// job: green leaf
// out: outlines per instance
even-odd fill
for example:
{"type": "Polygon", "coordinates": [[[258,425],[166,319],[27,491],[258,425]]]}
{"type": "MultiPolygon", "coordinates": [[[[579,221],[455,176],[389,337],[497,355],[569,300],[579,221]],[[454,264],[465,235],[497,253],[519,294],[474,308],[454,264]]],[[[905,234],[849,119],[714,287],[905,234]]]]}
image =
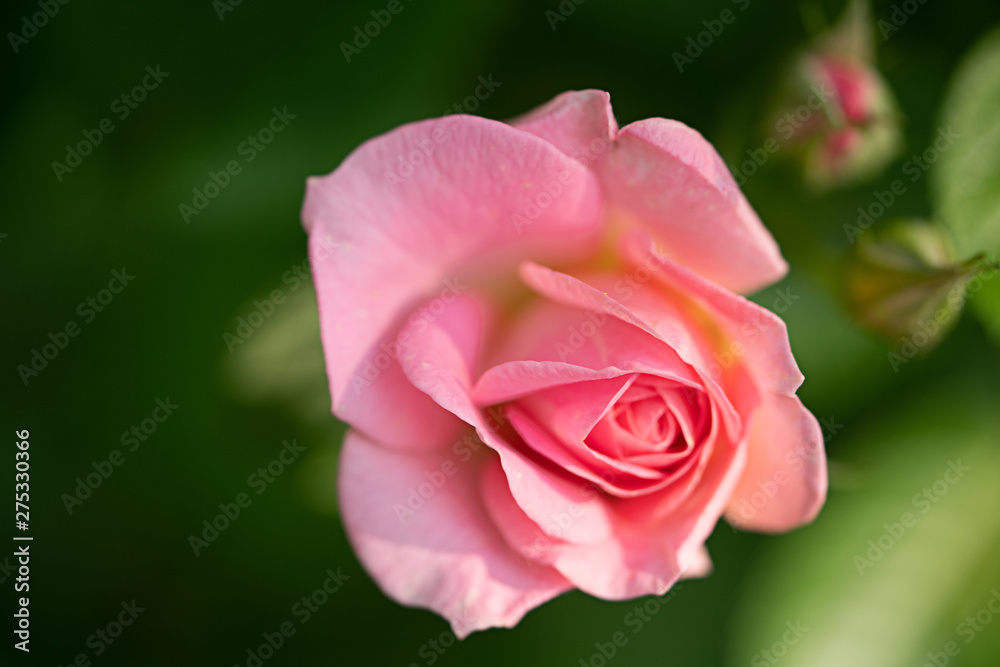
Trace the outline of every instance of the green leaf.
{"type": "Polygon", "coordinates": [[[332,514],[337,512],[336,482],[339,451],[346,427],[330,415],[330,398],[319,331],[319,318],[314,288],[309,283],[300,289],[286,293],[286,301],[276,305],[273,314],[239,343],[235,343],[223,366],[232,392],[248,403],[280,403],[315,435],[314,441],[321,443],[312,449],[302,463],[297,479],[297,487],[300,497],[316,510],[332,514]]]}
{"type": "MultiPolygon", "coordinates": [[[[974,311],[979,316],[987,330],[993,335],[996,340],[1000,342],[1000,280],[984,281],[983,289],[976,294],[969,290],[969,300],[974,311]]],[[[970,287],[976,287],[975,282],[970,287]]]]}
{"type": "Polygon", "coordinates": [[[843,441],[855,454],[831,469],[832,477],[852,482],[846,490],[833,493],[815,524],[791,536],[773,539],[746,577],[749,584],[735,610],[735,635],[729,665],[770,665],[766,651],[784,667],[895,667],[922,665],[952,642],[962,658],[949,658],[949,665],[996,665],[996,635],[1000,634],[1000,618],[970,640],[959,624],[984,607],[1000,584],[1000,512],[1000,422],[994,408],[1000,398],[988,378],[976,383],[965,380],[928,388],[916,397],[904,397],[893,412],[878,411],[868,423],[852,429],[854,441],[843,441]],[[786,623],[800,632],[789,632],[786,623]]]}
{"type": "Polygon", "coordinates": [[[247,402],[256,403],[274,402],[282,403],[304,421],[322,431],[330,427],[330,398],[319,331],[319,321],[315,292],[310,284],[297,291],[287,293],[287,302],[276,306],[273,314],[258,328],[250,328],[250,333],[238,334],[246,337],[234,342],[225,362],[226,374],[232,391],[247,402]]]}
{"type": "Polygon", "coordinates": [[[920,220],[896,219],[860,238],[854,248],[843,276],[845,296],[852,314],[868,328],[890,340],[924,330],[928,339],[918,350],[924,354],[940,341],[957,321],[965,302],[964,289],[979,274],[992,272],[981,255],[956,264],[947,238],[939,226],[920,220]]]}
{"type": "Polygon", "coordinates": [[[932,190],[937,216],[951,231],[958,255],[964,258],[982,252],[990,253],[1000,251],[1000,114],[996,113],[1000,105],[1000,28],[993,30],[974,47],[953,75],[943,108],[939,139],[951,132],[958,135],[950,146],[941,151],[939,161],[932,173],[932,190]]]}

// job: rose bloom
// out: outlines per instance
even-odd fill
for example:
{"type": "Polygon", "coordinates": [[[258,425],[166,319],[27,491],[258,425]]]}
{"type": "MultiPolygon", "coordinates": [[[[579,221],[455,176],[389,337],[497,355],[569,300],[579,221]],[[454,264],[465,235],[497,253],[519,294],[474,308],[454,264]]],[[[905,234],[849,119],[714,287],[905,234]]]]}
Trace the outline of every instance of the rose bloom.
{"type": "Polygon", "coordinates": [[[680,578],[705,575],[712,565],[703,544],[722,515],[738,528],[769,532],[787,531],[813,519],[826,499],[826,465],[819,425],[794,394],[802,379],[780,318],[739,296],[779,280],[788,270],[774,241],[739,190],[718,154],[699,133],[676,121],[654,118],[617,128],[606,92],[567,92],[511,124],[469,116],[452,116],[404,125],[357,148],[331,175],[309,179],[304,208],[334,414],[351,426],[340,454],[339,493],[343,523],[361,563],[387,595],[403,604],[429,608],[448,619],[459,638],[475,630],[516,624],[528,610],[571,588],[612,601],[665,592],[680,578]]]}

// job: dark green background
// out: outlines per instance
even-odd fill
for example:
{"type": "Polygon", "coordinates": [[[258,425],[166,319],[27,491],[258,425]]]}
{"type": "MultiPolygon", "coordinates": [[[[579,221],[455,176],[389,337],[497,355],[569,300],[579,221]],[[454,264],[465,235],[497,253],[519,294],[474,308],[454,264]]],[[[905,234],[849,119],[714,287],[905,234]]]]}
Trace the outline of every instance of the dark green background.
{"type": "MultiPolygon", "coordinates": [[[[306,176],[330,172],[359,142],[409,121],[440,115],[474,91],[480,74],[503,83],[475,113],[500,120],[522,113],[567,89],[609,90],[619,124],[657,115],[682,120],[705,134],[729,160],[761,142],[751,133],[786,60],[809,39],[798,3],[755,1],[681,74],[670,57],[732,2],[586,1],[553,32],[544,14],[559,2],[403,0],[404,10],[348,65],[338,46],[386,2],[268,3],[246,0],[220,21],[211,1],[163,3],[71,1],[15,54],[5,39],[0,184],[0,292],[2,300],[2,421],[7,439],[0,462],[0,498],[13,493],[13,431],[31,432],[31,656],[2,646],[2,664],[67,665],[81,652],[98,665],[234,665],[290,615],[294,602],[323,583],[326,568],[341,568],[351,579],[266,665],[426,665],[420,647],[447,629],[440,617],[395,605],[367,578],[346,542],[334,505],[334,454],[343,428],[331,417],[304,288],[296,294],[306,306],[283,304],[250,340],[280,347],[282,337],[304,341],[299,362],[256,366],[249,343],[231,355],[221,337],[275,288],[290,292],[281,275],[305,257],[305,238],[298,217],[306,176]],[[187,538],[247,486],[247,476],[276,457],[283,441],[294,437],[307,451],[196,558],[187,538]],[[155,399],[168,397],[181,407],[70,516],[60,498],[116,448],[122,433],[151,414],[155,399]],[[237,152],[238,144],[267,124],[275,106],[297,116],[189,225],[177,209],[237,152]],[[25,387],[16,369],[72,319],[83,331],[25,387]],[[59,183],[50,165],[108,115],[117,128],[59,183]],[[125,267],[136,279],[89,325],[76,313],[77,304],[106,286],[112,270],[125,267]],[[133,599],[147,611],[97,658],[85,640],[133,599]],[[114,118],[109,105],[157,65],[170,74],[124,121],[114,118]]],[[[834,297],[836,267],[847,244],[840,226],[895,177],[905,156],[932,141],[947,80],[964,52],[1000,18],[998,3],[929,1],[878,51],[879,63],[903,110],[905,150],[881,180],[822,196],[804,190],[792,168],[772,164],[743,188],[794,268],[787,284],[803,296],[786,317],[806,382],[800,394],[817,415],[844,425],[828,444],[835,474],[828,510],[880,482],[857,471],[878,440],[864,439],[873,427],[892,433],[907,426],[914,392],[929,393],[934,427],[962,424],[946,401],[997,406],[998,351],[971,316],[933,355],[894,374],[885,360],[886,347],[851,325],[834,297]]],[[[777,595],[748,593],[788,538],[742,534],[721,523],[709,543],[717,571],[706,580],[687,583],[610,665],[749,665],[753,652],[780,637],[781,624],[755,638],[746,618],[781,606],[777,595]]],[[[515,630],[479,632],[440,656],[440,665],[576,665],[616,632],[635,603],[608,603],[573,592],[530,613],[515,630]]],[[[927,216],[926,178],[897,203],[893,214],[927,216]]],[[[36,4],[18,0],[3,9],[3,32],[20,30],[22,16],[39,11],[36,4]]],[[[0,636],[10,637],[14,595],[6,579],[0,636]]],[[[945,461],[962,443],[950,435],[936,441],[935,460],[945,461]]],[[[998,653],[964,652],[965,665],[993,665],[998,653]]],[[[908,464],[905,438],[894,470],[906,480],[908,464]]],[[[800,543],[822,526],[826,515],[793,538],[800,543]]],[[[941,622],[946,629],[966,613],[960,604],[941,622]]],[[[826,1],[817,6],[831,20],[842,6],[826,1]]],[[[875,2],[875,15],[888,17],[890,2],[875,2]]],[[[903,500],[927,480],[904,484],[903,500]]],[[[862,546],[869,534],[845,532],[862,546]]]]}

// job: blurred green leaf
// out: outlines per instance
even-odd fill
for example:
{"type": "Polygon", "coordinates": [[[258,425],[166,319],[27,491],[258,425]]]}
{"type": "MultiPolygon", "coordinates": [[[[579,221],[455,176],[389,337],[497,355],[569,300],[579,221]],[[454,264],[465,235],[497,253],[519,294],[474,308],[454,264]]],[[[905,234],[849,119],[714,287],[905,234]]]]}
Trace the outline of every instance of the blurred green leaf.
{"type": "Polygon", "coordinates": [[[227,378],[233,392],[248,402],[280,402],[306,422],[327,424],[329,419],[330,399],[319,332],[318,313],[315,292],[310,284],[297,291],[286,290],[287,301],[274,307],[274,313],[257,328],[247,327],[250,333],[231,345],[232,349],[225,363],[227,378]]]}
{"type": "Polygon", "coordinates": [[[729,665],[769,665],[774,657],[785,667],[870,667],[921,665],[953,641],[963,658],[953,664],[996,664],[969,661],[995,641],[978,636],[1000,634],[1000,623],[970,638],[959,624],[982,609],[1000,583],[1000,562],[996,557],[1000,537],[1000,451],[1000,422],[995,412],[998,392],[985,381],[977,385],[964,379],[949,386],[927,388],[916,400],[903,400],[892,413],[883,413],[866,427],[852,430],[857,435],[847,464],[858,471],[858,489],[834,495],[815,524],[793,536],[772,543],[773,550],[762,555],[750,573],[736,614],[735,639],[729,665]]]}
{"type": "Polygon", "coordinates": [[[330,399],[320,336],[316,296],[312,284],[304,284],[300,290],[284,290],[286,300],[274,306],[273,314],[257,328],[253,328],[243,343],[231,342],[232,351],[225,363],[225,370],[231,390],[245,401],[253,403],[281,403],[315,435],[320,444],[312,450],[303,462],[297,485],[299,495],[316,510],[333,515],[337,510],[336,483],[339,451],[345,427],[330,415],[330,399]]]}
{"type": "Polygon", "coordinates": [[[940,152],[939,164],[932,172],[932,186],[938,217],[949,227],[959,255],[967,257],[977,253],[1000,251],[1000,115],[996,112],[1000,103],[1000,29],[994,29],[974,47],[952,78],[942,113],[941,126],[945,132],[952,131],[958,135],[952,146],[940,152]]]}
{"type": "Polygon", "coordinates": [[[1000,281],[991,281],[983,285],[983,290],[971,299],[973,309],[980,317],[988,331],[993,335],[996,340],[1000,341],[1000,281]]]}
{"type": "Polygon", "coordinates": [[[934,347],[956,323],[964,305],[966,286],[984,266],[985,258],[981,255],[960,263],[955,263],[952,249],[942,229],[926,221],[900,219],[892,222],[860,238],[850,254],[844,277],[845,295],[852,314],[867,327],[890,340],[922,330],[928,340],[918,348],[924,354],[934,347]]]}

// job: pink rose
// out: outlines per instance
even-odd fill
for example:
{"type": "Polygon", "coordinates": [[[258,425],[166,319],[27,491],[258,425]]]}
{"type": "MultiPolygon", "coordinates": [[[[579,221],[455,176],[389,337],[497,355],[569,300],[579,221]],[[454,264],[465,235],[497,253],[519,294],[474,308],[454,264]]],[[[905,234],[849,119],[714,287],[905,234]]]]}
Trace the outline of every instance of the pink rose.
{"type": "Polygon", "coordinates": [[[310,179],[302,216],[308,232],[334,413],[351,426],[341,453],[339,489],[343,522],[361,562],[387,595],[404,604],[430,608],[449,620],[458,636],[493,626],[513,627],[528,610],[571,588],[610,600],[665,593],[680,577],[703,575],[712,567],[703,545],[721,515],[742,529],[785,531],[812,520],[825,500],[826,472],[820,427],[794,394],[802,380],[780,318],[733,293],[753,291],[783,277],[787,268],[774,241],[736,186],[720,157],[698,133],[675,120],[649,119],[617,129],[606,92],[568,92],[511,124],[466,115],[407,124],[360,146],[329,176],[310,179]]]}

